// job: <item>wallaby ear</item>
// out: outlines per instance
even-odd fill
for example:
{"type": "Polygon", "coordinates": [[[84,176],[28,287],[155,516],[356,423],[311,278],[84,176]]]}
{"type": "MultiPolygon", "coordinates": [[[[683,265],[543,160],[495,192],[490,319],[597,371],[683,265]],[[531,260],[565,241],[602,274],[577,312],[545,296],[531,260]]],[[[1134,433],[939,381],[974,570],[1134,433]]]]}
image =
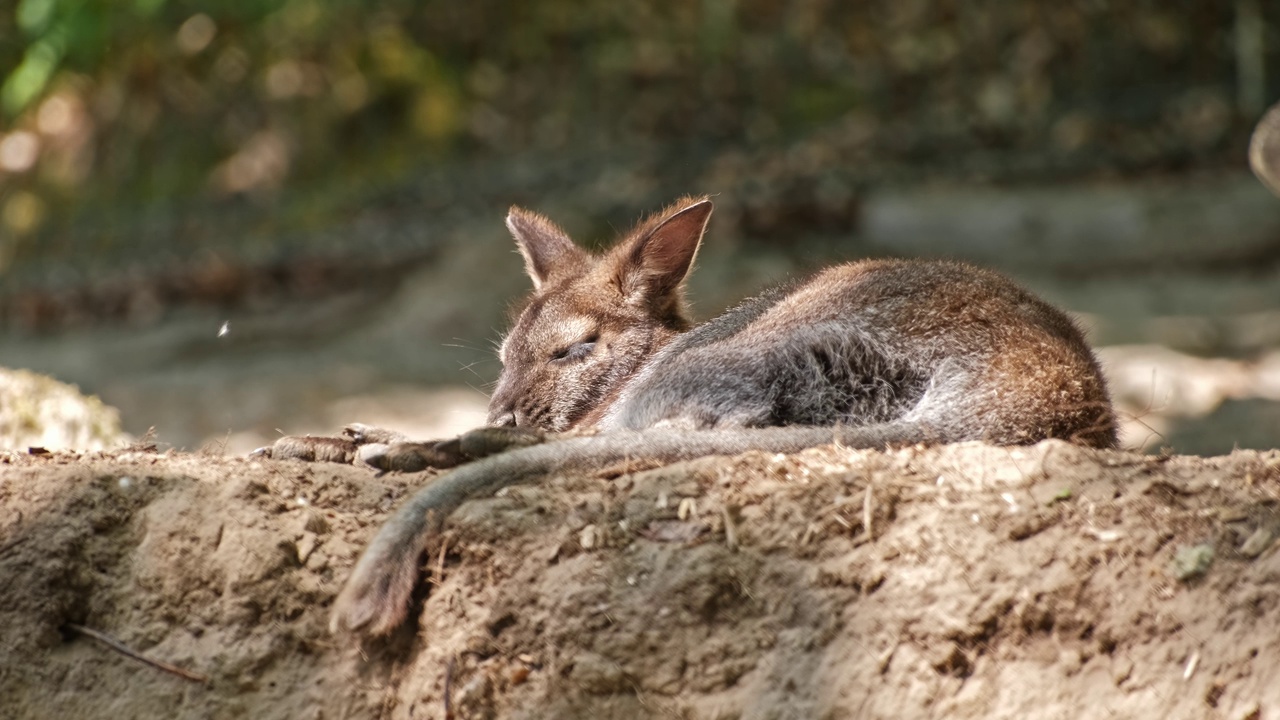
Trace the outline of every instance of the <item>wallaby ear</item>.
{"type": "Polygon", "coordinates": [[[506,220],[506,225],[516,241],[517,246],[525,261],[527,273],[533,282],[535,290],[540,289],[555,275],[577,265],[584,255],[583,251],[577,247],[565,232],[545,217],[533,212],[512,206],[506,220]]]}
{"type": "Polygon", "coordinates": [[[616,275],[618,284],[629,301],[657,306],[667,297],[677,293],[695,258],[713,208],[711,200],[703,198],[678,203],[670,210],[660,214],[642,225],[630,243],[624,247],[616,275]]]}
{"type": "Polygon", "coordinates": [[[1266,112],[1254,130],[1249,149],[1249,160],[1254,173],[1265,186],[1274,194],[1280,197],[1280,103],[1276,103],[1266,112]]]}

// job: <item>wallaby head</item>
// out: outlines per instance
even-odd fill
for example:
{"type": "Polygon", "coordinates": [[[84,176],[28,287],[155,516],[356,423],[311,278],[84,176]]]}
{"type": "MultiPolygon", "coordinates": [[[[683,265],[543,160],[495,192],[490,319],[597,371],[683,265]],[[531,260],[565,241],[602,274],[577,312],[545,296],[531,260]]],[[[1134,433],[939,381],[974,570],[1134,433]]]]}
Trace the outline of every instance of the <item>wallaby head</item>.
{"type": "Polygon", "coordinates": [[[1249,160],[1254,173],[1273,194],[1280,196],[1280,102],[1270,108],[1259,122],[1254,131],[1249,148],[1249,160]]]}
{"type": "Polygon", "coordinates": [[[693,263],[713,206],[707,198],[685,198],[642,222],[607,251],[596,255],[577,246],[564,231],[541,215],[514,207],[506,219],[534,286],[533,293],[518,307],[512,328],[499,349],[503,368],[489,406],[489,423],[561,431],[590,423],[652,354],[690,326],[682,285],[693,263]]]}

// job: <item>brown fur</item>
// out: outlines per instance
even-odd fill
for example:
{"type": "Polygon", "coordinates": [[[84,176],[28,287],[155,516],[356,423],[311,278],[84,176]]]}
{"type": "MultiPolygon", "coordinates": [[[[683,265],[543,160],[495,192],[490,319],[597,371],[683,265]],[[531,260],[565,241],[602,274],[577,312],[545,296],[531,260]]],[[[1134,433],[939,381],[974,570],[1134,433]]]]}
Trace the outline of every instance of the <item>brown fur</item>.
{"type": "Polygon", "coordinates": [[[558,228],[542,217],[514,208],[509,222],[537,289],[522,305],[501,352],[505,368],[491,401],[490,424],[519,426],[558,432],[580,427],[637,429],[663,423],[699,428],[728,426],[862,424],[888,420],[924,392],[923,384],[941,378],[932,368],[957,361],[972,364],[960,382],[991,391],[959,403],[954,414],[972,427],[933,428],[942,440],[978,437],[1002,443],[1029,442],[1046,437],[1068,437],[1097,446],[1115,444],[1105,390],[1089,349],[1071,320],[998,274],[958,263],[915,261],[862,261],[829,268],[772,301],[759,302],[759,312],[730,336],[693,347],[672,360],[662,353],[690,327],[681,285],[693,260],[712,204],[704,198],[684,198],[638,225],[603,255],[583,252],[558,228]],[[840,406],[849,382],[879,382],[882,396],[840,406]],[[787,407],[759,405],[771,387],[788,388],[787,407]],[[836,406],[799,408],[796,397],[831,395],[836,406]],[[704,397],[727,376],[748,387],[704,397]],[[773,358],[747,370],[724,370],[752,357],[773,358]],[[661,380],[636,382],[642,371],[661,380]],[[677,376],[690,379],[677,389],[677,376]]]}

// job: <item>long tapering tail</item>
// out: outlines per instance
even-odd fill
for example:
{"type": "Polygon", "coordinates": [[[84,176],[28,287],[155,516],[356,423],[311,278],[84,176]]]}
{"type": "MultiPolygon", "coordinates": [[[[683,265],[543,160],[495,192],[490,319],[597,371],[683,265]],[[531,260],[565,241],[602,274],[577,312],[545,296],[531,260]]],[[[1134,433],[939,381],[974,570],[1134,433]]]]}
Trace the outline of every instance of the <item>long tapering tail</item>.
{"type": "Polygon", "coordinates": [[[332,631],[359,631],[382,636],[400,625],[407,616],[418,574],[419,560],[431,537],[454,510],[469,498],[492,494],[505,487],[532,482],[559,472],[596,469],[627,459],[673,462],[714,455],[736,454],[750,450],[789,452],[836,442],[856,448],[879,448],[894,444],[953,441],[959,438],[935,438],[927,428],[911,422],[859,427],[785,427],[691,431],[668,429],[618,432],[556,441],[503,453],[460,467],[436,480],[415,495],[392,515],[369,545],[335,602],[330,625],[332,631]]]}

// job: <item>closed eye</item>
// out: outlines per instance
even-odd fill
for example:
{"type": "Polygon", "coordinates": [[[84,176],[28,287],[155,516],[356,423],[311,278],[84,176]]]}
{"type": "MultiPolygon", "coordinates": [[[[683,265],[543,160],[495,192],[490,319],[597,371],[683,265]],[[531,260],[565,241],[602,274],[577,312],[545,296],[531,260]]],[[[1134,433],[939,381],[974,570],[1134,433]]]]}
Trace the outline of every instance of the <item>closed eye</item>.
{"type": "Polygon", "coordinates": [[[599,338],[598,333],[592,333],[581,340],[561,349],[553,354],[551,360],[559,362],[578,360],[586,357],[594,351],[599,338]]]}

